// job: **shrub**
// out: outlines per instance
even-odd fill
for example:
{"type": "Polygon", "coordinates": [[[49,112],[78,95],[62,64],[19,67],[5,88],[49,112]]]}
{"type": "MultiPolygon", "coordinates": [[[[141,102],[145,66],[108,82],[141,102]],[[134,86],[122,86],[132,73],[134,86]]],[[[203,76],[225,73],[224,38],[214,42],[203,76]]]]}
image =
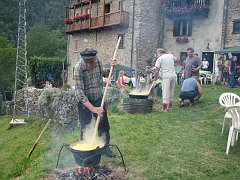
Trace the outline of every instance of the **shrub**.
{"type": "MultiPolygon", "coordinates": [[[[53,85],[55,87],[60,87],[62,84],[63,79],[62,75],[63,69],[63,60],[59,58],[55,58],[37,57],[35,56],[31,58],[29,62],[29,72],[32,79],[32,84],[39,88],[42,88],[45,81],[50,81],[53,85]]],[[[67,65],[66,61],[64,61],[64,62],[65,65],[64,66],[66,71],[67,65]]]]}
{"type": "Polygon", "coordinates": [[[0,114],[2,114],[2,109],[3,97],[1,93],[0,94],[0,114]]]}

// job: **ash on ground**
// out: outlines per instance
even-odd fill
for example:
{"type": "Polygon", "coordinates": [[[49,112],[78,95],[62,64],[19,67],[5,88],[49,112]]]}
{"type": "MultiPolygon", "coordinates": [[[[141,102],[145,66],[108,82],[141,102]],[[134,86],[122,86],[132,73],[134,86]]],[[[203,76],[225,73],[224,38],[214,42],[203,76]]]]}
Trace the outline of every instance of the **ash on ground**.
{"type": "Polygon", "coordinates": [[[126,173],[123,167],[115,167],[110,164],[106,164],[104,165],[98,165],[90,174],[87,172],[79,174],[77,170],[77,167],[71,167],[63,169],[57,169],[53,172],[45,175],[43,178],[43,180],[84,180],[88,179],[95,180],[104,180],[108,179],[117,180],[126,180],[127,178],[127,171],[126,173]]]}

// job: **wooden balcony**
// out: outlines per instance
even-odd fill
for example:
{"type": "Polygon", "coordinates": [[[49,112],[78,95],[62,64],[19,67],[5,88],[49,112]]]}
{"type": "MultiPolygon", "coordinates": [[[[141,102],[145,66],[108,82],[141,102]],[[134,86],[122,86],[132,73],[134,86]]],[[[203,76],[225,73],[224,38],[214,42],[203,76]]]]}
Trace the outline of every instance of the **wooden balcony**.
{"type": "Polygon", "coordinates": [[[77,21],[70,24],[66,24],[65,28],[65,32],[68,34],[71,34],[75,32],[79,32],[83,30],[93,29],[102,28],[100,27],[115,26],[117,25],[122,26],[128,26],[129,24],[129,12],[123,11],[119,11],[117,12],[109,13],[101,16],[93,17],[87,18],[89,19],[81,20],[77,21]]]}

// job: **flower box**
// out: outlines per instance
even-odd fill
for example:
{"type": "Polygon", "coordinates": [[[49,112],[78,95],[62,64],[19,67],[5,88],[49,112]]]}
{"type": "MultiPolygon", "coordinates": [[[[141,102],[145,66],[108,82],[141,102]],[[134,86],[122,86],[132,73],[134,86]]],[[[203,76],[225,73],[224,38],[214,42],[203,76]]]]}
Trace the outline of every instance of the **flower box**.
{"type": "Polygon", "coordinates": [[[84,20],[88,19],[89,18],[89,14],[82,14],[78,16],[79,19],[83,21],[84,20]]]}
{"type": "Polygon", "coordinates": [[[177,37],[176,40],[177,43],[188,43],[189,41],[188,37],[177,37]]]}
{"type": "Polygon", "coordinates": [[[72,24],[73,23],[73,19],[69,18],[65,18],[64,21],[66,24],[72,24]]]}

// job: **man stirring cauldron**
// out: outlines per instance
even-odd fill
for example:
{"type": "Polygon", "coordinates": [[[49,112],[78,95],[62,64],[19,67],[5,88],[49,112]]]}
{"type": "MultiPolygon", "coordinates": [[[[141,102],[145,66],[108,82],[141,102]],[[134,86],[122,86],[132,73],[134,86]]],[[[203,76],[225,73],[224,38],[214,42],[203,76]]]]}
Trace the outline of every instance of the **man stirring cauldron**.
{"type": "MultiPolygon", "coordinates": [[[[107,111],[105,104],[102,110],[101,106],[100,108],[103,95],[103,81],[102,77],[103,73],[103,69],[101,61],[96,57],[97,51],[91,48],[87,48],[80,52],[81,58],[77,63],[74,68],[74,73],[73,78],[76,82],[75,87],[76,94],[79,102],[79,115],[81,127],[81,140],[83,137],[83,131],[86,126],[91,122],[93,115],[96,119],[99,114],[101,117],[100,122],[98,128],[98,132],[99,136],[105,136],[106,145],[110,143],[110,134],[109,132],[110,128],[108,120],[107,111]]],[[[111,151],[109,147],[102,153],[109,157],[114,157],[117,155],[111,151]]],[[[114,65],[114,61],[112,61],[111,65],[114,65]]]]}

